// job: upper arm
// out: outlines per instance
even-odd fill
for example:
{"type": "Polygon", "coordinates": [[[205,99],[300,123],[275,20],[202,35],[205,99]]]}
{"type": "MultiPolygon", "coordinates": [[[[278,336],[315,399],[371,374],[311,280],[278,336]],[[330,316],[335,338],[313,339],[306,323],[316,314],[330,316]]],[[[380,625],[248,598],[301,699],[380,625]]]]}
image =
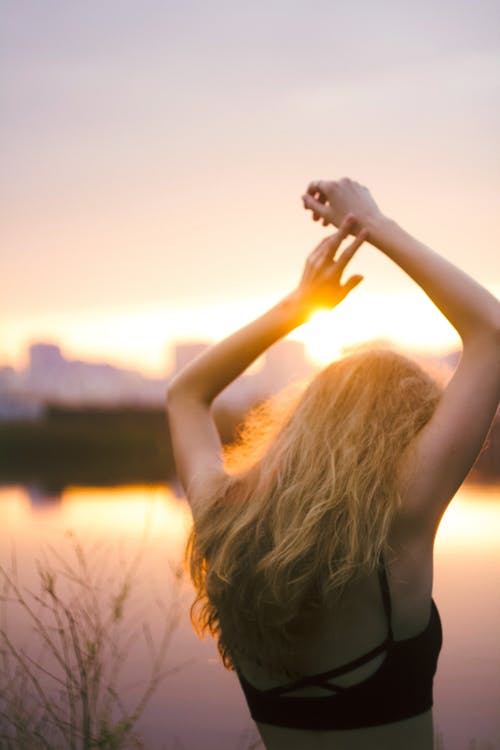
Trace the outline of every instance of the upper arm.
{"type": "Polygon", "coordinates": [[[174,457],[178,475],[194,513],[202,500],[209,485],[225,477],[222,456],[222,445],[209,405],[187,394],[169,392],[167,399],[167,413],[174,457]]]}
{"type": "Polygon", "coordinates": [[[500,395],[500,352],[497,341],[493,336],[489,339],[479,340],[465,345],[459,365],[445,390],[429,423],[424,427],[410,447],[402,465],[402,477],[405,489],[403,498],[404,506],[427,528],[435,532],[445,509],[472,467],[482,447],[496,412],[500,395]]]}

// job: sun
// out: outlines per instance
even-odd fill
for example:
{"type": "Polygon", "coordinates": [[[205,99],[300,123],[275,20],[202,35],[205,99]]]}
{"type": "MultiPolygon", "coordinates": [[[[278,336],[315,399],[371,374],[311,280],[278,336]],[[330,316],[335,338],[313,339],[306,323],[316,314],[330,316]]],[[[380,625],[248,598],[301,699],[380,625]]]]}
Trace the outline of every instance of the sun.
{"type": "Polygon", "coordinates": [[[323,366],[356,347],[369,345],[392,345],[407,351],[445,351],[457,346],[455,333],[443,316],[437,314],[435,308],[420,296],[394,293],[384,295],[369,293],[361,297],[346,300],[339,307],[332,310],[322,310],[315,313],[308,322],[292,333],[291,337],[304,343],[311,359],[323,366]]]}
{"type": "Polygon", "coordinates": [[[374,338],[379,338],[384,328],[380,315],[381,305],[367,307],[361,299],[355,300],[347,299],[342,305],[331,310],[320,309],[312,315],[307,322],[293,333],[292,337],[303,342],[310,358],[322,367],[341,356],[345,350],[356,346],[374,338]],[[367,316],[367,309],[371,311],[367,316]]]}
{"type": "Polygon", "coordinates": [[[303,342],[306,348],[308,356],[316,363],[323,366],[340,356],[342,350],[342,346],[334,335],[334,323],[331,311],[322,310],[315,313],[309,320],[309,321],[294,333],[293,338],[303,342]]]}

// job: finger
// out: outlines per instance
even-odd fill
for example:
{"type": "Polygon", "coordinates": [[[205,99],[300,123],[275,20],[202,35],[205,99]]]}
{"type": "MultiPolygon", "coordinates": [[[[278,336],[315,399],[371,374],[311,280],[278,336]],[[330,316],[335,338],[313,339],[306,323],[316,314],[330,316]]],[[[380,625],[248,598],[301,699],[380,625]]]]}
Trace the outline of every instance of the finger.
{"type": "Polygon", "coordinates": [[[321,196],[326,200],[327,200],[328,185],[328,181],[320,180],[315,183],[317,187],[317,189],[321,196]]]}
{"type": "Polygon", "coordinates": [[[339,225],[337,234],[342,235],[342,239],[348,236],[352,227],[356,220],[355,216],[351,213],[348,213],[339,225]]]}
{"type": "Polygon", "coordinates": [[[306,193],[315,199],[318,195],[323,203],[326,199],[326,194],[324,189],[325,185],[324,186],[324,181],[314,181],[309,184],[306,193]]]}
{"type": "Polygon", "coordinates": [[[328,238],[330,255],[332,260],[333,260],[338,249],[343,240],[348,236],[352,227],[356,220],[352,214],[348,214],[344,219],[339,227],[338,231],[335,234],[328,238]]]}
{"type": "Polygon", "coordinates": [[[321,217],[324,221],[328,219],[327,218],[328,207],[315,198],[308,194],[305,194],[302,198],[305,208],[312,210],[314,219],[317,220],[321,217]]]}
{"type": "Polygon", "coordinates": [[[344,298],[348,294],[357,286],[363,281],[364,277],[361,275],[354,275],[347,280],[341,287],[344,294],[344,298]]]}
{"type": "Polygon", "coordinates": [[[326,237],[309,253],[309,260],[318,260],[322,263],[326,260],[332,261],[334,258],[335,251],[338,245],[338,231],[326,237]]]}
{"type": "MultiPolygon", "coordinates": [[[[324,206],[328,206],[329,204],[326,194],[322,191],[320,187],[322,183],[315,182],[310,184],[308,190],[302,198],[311,198],[316,204],[309,206],[304,200],[304,207],[309,208],[314,211],[314,207],[320,204],[324,206]]],[[[316,222],[320,218],[320,214],[316,212],[313,212],[313,217],[316,222]]],[[[322,222],[325,226],[325,219],[326,218],[322,217],[323,221],[322,222]]]]}
{"type": "Polygon", "coordinates": [[[354,240],[343,252],[339,258],[337,262],[337,268],[342,272],[355,253],[365,240],[368,234],[367,230],[362,230],[354,240]]]}
{"type": "Polygon", "coordinates": [[[308,267],[315,273],[323,273],[327,270],[331,269],[333,275],[334,275],[338,278],[340,274],[337,265],[333,263],[336,249],[335,236],[337,235],[330,235],[323,239],[315,249],[310,254],[308,260],[308,267]]]}
{"type": "Polygon", "coordinates": [[[331,252],[331,241],[333,234],[323,239],[310,254],[309,258],[312,261],[318,261],[322,263],[326,258],[332,259],[331,252]]]}

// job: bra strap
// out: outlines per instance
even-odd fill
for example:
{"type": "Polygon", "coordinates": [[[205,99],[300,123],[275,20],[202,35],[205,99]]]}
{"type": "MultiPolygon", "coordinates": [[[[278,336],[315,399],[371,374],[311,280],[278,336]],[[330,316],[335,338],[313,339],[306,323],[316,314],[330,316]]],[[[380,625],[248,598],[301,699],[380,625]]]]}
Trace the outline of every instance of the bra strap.
{"type": "Polygon", "coordinates": [[[342,687],[331,685],[324,681],[337,677],[351,671],[365,664],[387,650],[389,643],[387,639],[368,652],[353,660],[336,668],[317,674],[303,677],[291,683],[273,688],[266,689],[262,691],[268,695],[276,695],[312,685],[323,687],[338,692],[343,691],[342,687]]]}
{"type": "Polygon", "coordinates": [[[382,552],[381,555],[378,570],[378,574],[384,609],[387,618],[388,628],[388,639],[391,643],[393,641],[392,620],[392,608],[390,592],[387,575],[384,556],[382,552]]]}

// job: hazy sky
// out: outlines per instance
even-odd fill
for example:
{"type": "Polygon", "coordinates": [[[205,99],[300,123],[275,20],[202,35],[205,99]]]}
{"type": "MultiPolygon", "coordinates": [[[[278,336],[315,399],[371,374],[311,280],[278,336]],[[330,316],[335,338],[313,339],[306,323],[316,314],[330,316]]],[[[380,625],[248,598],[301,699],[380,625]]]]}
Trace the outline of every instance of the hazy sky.
{"type": "MultiPolygon", "coordinates": [[[[0,361],[15,361],[29,338],[54,335],[75,351],[137,353],[190,330],[204,334],[215,305],[227,325],[239,318],[226,312],[262,299],[276,299],[296,283],[305,256],[325,233],[302,210],[300,196],[310,179],[351,176],[370,186],[382,209],[495,291],[500,288],[498,245],[500,223],[500,0],[333,1],[308,4],[292,0],[241,2],[77,0],[0,2],[1,150],[1,238],[0,361]]],[[[354,270],[364,272],[366,293],[410,291],[410,284],[370,247],[361,252],[354,270]]]]}

